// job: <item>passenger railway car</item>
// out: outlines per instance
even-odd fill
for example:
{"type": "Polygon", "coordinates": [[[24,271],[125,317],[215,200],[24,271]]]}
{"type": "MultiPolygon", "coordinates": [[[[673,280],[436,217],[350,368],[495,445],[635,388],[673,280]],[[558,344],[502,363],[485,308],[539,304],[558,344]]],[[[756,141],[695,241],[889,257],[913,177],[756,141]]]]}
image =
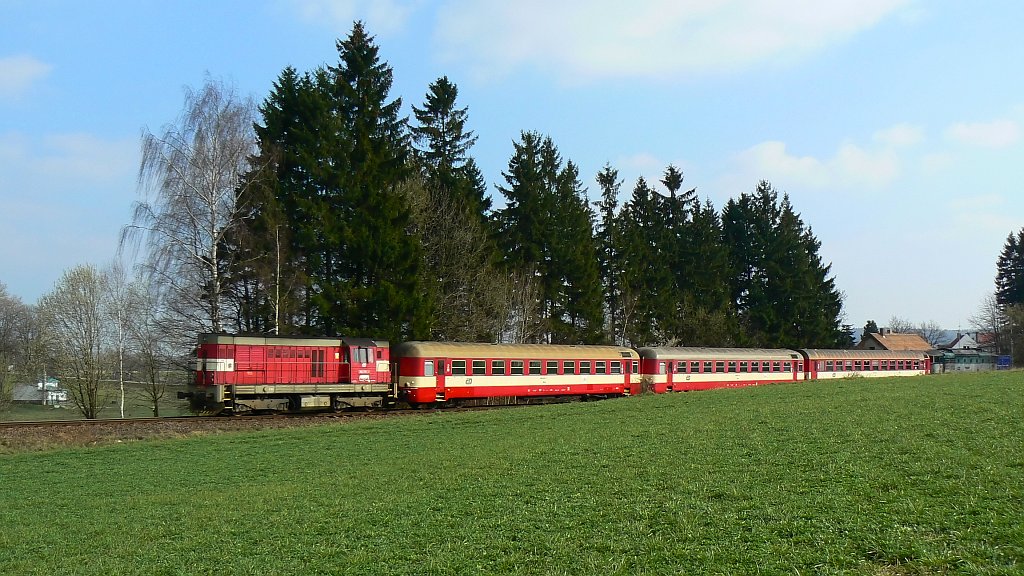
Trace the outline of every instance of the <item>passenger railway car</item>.
{"type": "Polygon", "coordinates": [[[196,351],[195,383],[187,396],[196,410],[206,412],[243,412],[255,410],[290,411],[308,409],[339,409],[352,406],[379,406],[392,400],[395,396],[390,369],[390,349],[387,341],[355,338],[301,338],[236,336],[219,334],[200,334],[196,351]]]}
{"type": "Polygon", "coordinates": [[[842,350],[808,349],[800,352],[804,356],[808,379],[825,379],[855,376],[870,377],[888,377],[921,375],[930,373],[930,359],[924,352],[916,351],[864,350],[842,350]]]}
{"type": "Polygon", "coordinates": [[[700,347],[648,347],[638,349],[641,360],[641,373],[656,393],[701,390],[726,387],[740,387],[764,384],[801,381],[805,379],[804,358],[798,351],[783,349],[712,348],[700,347]]]}
{"type": "Polygon", "coordinates": [[[500,397],[522,398],[552,396],[606,397],[636,394],[640,392],[639,355],[631,348],[612,346],[406,342],[393,348],[399,398],[414,406],[461,400],[500,397]]]}

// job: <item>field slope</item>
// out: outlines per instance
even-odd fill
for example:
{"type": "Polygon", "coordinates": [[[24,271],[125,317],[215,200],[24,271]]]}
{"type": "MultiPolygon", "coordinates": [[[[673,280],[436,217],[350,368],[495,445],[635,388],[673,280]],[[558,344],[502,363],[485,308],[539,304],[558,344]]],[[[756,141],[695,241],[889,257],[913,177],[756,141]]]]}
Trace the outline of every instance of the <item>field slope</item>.
{"type": "Polygon", "coordinates": [[[0,574],[1017,574],[1024,573],[1024,376],[1014,372],[874,381],[863,379],[644,397],[592,403],[522,408],[483,413],[437,414],[309,428],[0,456],[0,574]]]}

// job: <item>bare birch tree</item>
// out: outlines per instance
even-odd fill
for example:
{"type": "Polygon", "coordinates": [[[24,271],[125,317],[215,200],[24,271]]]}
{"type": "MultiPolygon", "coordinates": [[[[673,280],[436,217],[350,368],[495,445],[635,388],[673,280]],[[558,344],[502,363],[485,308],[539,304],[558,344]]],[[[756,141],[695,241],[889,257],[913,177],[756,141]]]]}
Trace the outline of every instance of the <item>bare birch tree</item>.
{"type": "Polygon", "coordinates": [[[97,418],[105,403],[107,397],[101,387],[101,381],[111,368],[105,363],[107,338],[103,308],[104,281],[101,274],[92,265],[83,265],[66,272],[56,284],[54,290],[40,299],[39,309],[47,340],[62,386],[68,389],[73,402],[86,419],[97,418]]]}
{"type": "Polygon", "coordinates": [[[183,111],[176,124],[166,125],[159,135],[144,131],[142,141],[142,159],[139,171],[140,199],[134,206],[132,223],[121,232],[122,247],[143,241],[148,253],[148,267],[168,295],[166,300],[177,323],[177,336],[185,346],[200,331],[222,331],[222,302],[229,257],[222,249],[223,241],[230,230],[238,225],[245,211],[239,199],[246,197],[247,180],[241,176],[250,169],[249,159],[256,153],[253,121],[255,108],[251,98],[240,98],[231,86],[208,78],[200,91],[187,90],[183,111]]]}
{"type": "Polygon", "coordinates": [[[103,272],[102,279],[103,284],[102,305],[103,314],[109,323],[112,343],[116,356],[120,403],[120,418],[125,418],[125,397],[126,355],[129,351],[129,341],[133,332],[132,324],[140,313],[141,304],[137,285],[129,279],[121,261],[115,261],[103,272]]]}

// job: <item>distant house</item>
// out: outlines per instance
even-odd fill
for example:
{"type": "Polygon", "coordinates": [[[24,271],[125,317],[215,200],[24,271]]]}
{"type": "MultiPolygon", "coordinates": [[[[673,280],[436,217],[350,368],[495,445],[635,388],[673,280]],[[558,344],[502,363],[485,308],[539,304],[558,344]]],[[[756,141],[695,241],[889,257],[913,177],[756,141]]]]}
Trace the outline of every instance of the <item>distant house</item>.
{"type": "Polygon", "coordinates": [[[982,347],[976,339],[967,334],[959,334],[949,343],[941,346],[932,353],[932,364],[933,372],[940,373],[948,372],[979,371],[988,371],[996,369],[997,359],[996,355],[982,347]]]}
{"type": "Polygon", "coordinates": [[[972,349],[976,350],[980,348],[978,342],[968,334],[958,334],[954,340],[947,344],[939,346],[939,348],[949,350],[957,350],[972,349]]]}
{"type": "Polygon", "coordinates": [[[930,351],[933,347],[924,338],[917,334],[911,334],[893,333],[884,328],[880,333],[873,333],[865,334],[857,345],[857,349],[872,350],[915,351],[930,351]]]}
{"type": "Polygon", "coordinates": [[[61,388],[58,381],[50,377],[46,381],[35,384],[16,384],[12,391],[12,400],[14,403],[33,404],[38,404],[50,406],[61,406],[67,403],[69,399],[69,395],[68,390],[61,388]]]}

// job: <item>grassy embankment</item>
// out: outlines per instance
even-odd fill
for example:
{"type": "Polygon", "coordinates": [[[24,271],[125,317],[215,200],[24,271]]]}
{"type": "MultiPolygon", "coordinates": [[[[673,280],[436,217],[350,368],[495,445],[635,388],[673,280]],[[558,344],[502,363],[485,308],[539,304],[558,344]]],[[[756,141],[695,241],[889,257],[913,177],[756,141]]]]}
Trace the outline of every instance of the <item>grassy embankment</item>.
{"type": "Polygon", "coordinates": [[[480,413],[443,414],[271,432],[240,434],[0,457],[0,574],[464,574],[487,573],[578,574],[1024,574],[1024,377],[1014,372],[874,381],[865,379],[657,396],[480,413]]]}
{"type": "MultiPolygon", "coordinates": [[[[0,413],[0,421],[84,420],[81,412],[69,402],[63,407],[44,406],[36,404],[12,404],[0,413]]],[[[125,418],[152,417],[152,405],[138,386],[128,384],[126,388],[125,409],[125,418]]],[[[189,414],[186,400],[177,400],[176,394],[179,389],[184,391],[184,387],[169,386],[164,398],[160,402],[160,416],[176,416],[189,414]]],[[[120,400],[118,390],[112,386],[102,389],[102,395],[106,400],[98,416],[102,419],[111,419],[120,418],[120,400]]]]}

